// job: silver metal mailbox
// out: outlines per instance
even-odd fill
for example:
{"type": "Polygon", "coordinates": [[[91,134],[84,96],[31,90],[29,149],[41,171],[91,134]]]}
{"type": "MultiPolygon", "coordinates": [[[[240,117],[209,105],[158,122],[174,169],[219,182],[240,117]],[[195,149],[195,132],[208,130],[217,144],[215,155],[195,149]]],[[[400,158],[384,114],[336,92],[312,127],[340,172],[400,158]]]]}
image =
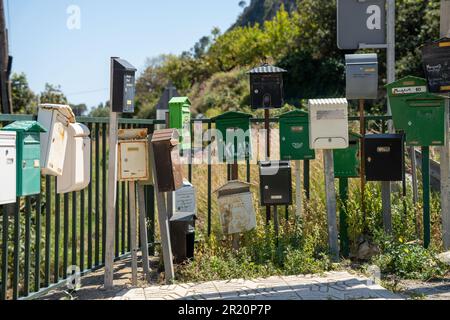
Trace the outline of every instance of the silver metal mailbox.
{"type": "Polygon", "coordinates": [[[377,99],[378,95],[378,63],[377,54],[349,54],[345,56],[346,64],[346,99],[377,99]]]}

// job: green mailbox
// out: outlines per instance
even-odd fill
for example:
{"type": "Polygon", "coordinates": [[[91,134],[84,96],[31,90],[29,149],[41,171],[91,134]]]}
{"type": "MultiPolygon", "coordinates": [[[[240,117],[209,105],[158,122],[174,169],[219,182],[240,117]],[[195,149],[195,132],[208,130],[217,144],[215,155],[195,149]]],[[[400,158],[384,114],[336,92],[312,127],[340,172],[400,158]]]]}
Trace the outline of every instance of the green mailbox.
{"type": "Polygon", "coordinates": [[[190,148],[190,144],[189,141],[184,142],[183,135],[184,130],[190,132],[191,110],[190,112],[191,103],[188,97],[173,97],[169,102],[169,124],[170,128],[174,129],[178,129],[180,132],[180,148],[185,150],[190,148]]]}
{"type": "Polygon", "coordinates": [[[280,156],[281,160],[306,160],[315,159],[315,150],[310,149],[309,140],[309,122],[308,113],[304,111],[296,110],[280,115],[279,119],[280,131],[280,156]]]}
{"type": "Polygon", "coordinates": [[[339,149],[333,150],[334,165],[335,175],[336,178],[354,178],[360,176],[360,159],[359,155],[360,149],[360,141],[362,136],[356,133],[350,132],[349,135],[349,147],[346,149],[339,149]]]}
{"type": "Polygon", "coordinates": [[[396,130],[405,132],[406,138],[406,143],[410,146],[440,146],[444,145],[446,141],[445,118],[445,98],[428,92],[427,87],[427,83],[425,79],[409,76],[386,86],[391,107],[394,124],[396,130]]]}
{"type": "Polygon", "coordinates": [[[251,158],[251,140],[250,119],[252,115],[240,112],[230,111],[214,118],[216,124],[218,148],[219,161],[223,162],[232,163],[242,160],[247,160],[251,158]]]}
{"type": "Polygon", "coordinates": [[[15,131],[17,135],[16,145],[17,159],[17,180],[16,189],[18,197],[39,194],[41,190],[40,159],[40,132],[46,132],[46,130],[41,124],[36,121],[17,121],[3,128],[2,130],[9,131],[15,131]]]}

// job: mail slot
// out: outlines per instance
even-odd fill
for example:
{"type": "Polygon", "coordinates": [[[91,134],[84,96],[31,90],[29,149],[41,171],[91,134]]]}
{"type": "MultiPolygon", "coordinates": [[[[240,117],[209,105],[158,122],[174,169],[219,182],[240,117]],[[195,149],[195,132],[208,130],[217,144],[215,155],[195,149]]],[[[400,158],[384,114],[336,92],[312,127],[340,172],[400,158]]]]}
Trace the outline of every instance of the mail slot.
{"type": "Polygon", "coordinates": [[[119,166],[118,175],[118,181],[139,181],[141,180],[146,181],[149,177],[148,168],[149,170],[148,161],[148,150],[147,129],[121,129],[118,133],[119,166]]]}
{"type": "Polygon", "coordinates": [[[286,70],[266,64],[261,66],[253,69],[248,72],[250,76],[251,105],[253,109],[264,109],[281,108],[284,103],[283,80],[283,73],[287,72],[286,70]]]}
{"type": "Polygon", "coordinates": [[[189,133],[190,135],[190,130],[191,110],[190,112],[191,103],[187,97],[173,97],[169,102],[169,118],[170,128],[178,129],[180,136],[180,148],[184,150],[190,149],[190,142],[188,138],[183,136],[184,134],[189,133]]]}
{"type": "Polygon", "coordinates": [[[123,59],[118,58],[114,58],[112,62],[113,73],[112,90],[113,97],[112,98],[112,109],[114,112],[125,113],[134,113],[135,83],[135,76],[136,68],[127,61],[123,59]]]}
{"type": "Polygon", "coordinates": [[[310,146],[314,149],[346,149],[349,145],[348,122],[348,100],[339,98],[337,99],[315,99],[309,100],[310,139],[310,146]]]}
{"type": "Polygon", "coordinates": [[[68,135],[68,141],[66,149],[66,153],[64,163],[64,168],[62,176],[57,176],[57,193],[65,193],[79,191],[84,189],[90,184],[90,156],[91,142],[89,129],[85,125],[78,123],[73,124],[69,124],[67,131],[68,135]]]}
{"type": "Polygon", "coordinates": [[[360,140],[362,137],[361,135],[351,132],[349,135],[349,147],[346,149],[339,149],[333,150],[334,168],[336,178],[354,178],[360,176],[360,140]]]}
{"type": "Polygon", "coordinates": [[[291,167],[288,161],[270,161],[268,162],[260,162],[260,195],[261,205],[288,205],[292,204],[292,186],[291,167]]]}
{"type": "Polygon", "coordinates": [[[446,93],[450,92],[450,65],[448,62],[450,59],[450,37],[445,37],[438,40],[430,42],[422,47],[422,55],[424,71],[427,79],[429,91],[433,93],[446,93]]]}
{"type": "Polygon", "coordinates": [[[219,161],[230,163],[236,162],[242,160],[246,160],[251,158],[251,138],[250,121],[251,115],[245,113],[229,111],[213,119],[216,123],[216,129],[219,136],[217,137],[219,161]]]}
{"type": "Polygon", "coordinates": [[[178,144],[179,146],[179,135],[176,129],[166,129],[162,130],[157,130],[153,133],[152,144],[155,160],[155,169],[159,192],[169,192],[174,191],[183,186],[183,170],[180,161],[178,144]]]}
{"type": "Polygon", "coordinates": [[[0,194],[0,205],[12,203],[16,203],[16,180],[17,176],[16,161],[16,132],[0,131],[0,181],[6,182],[8,183],[2,183],[2,186],[0,194]]]}
{"type": "Polygon", "coordinates": [[[41,191],[41,173],[40,160],[41,156],[40,133],[47,131],[38,121],[17,121],[3,128],[2,130],[16,132],[17,137],[16,144],[16,176],[17,180],[16,185],[16,193],[17,197],[39,194],[41,191]]]}
{"type": "Polygon", "coordinates": [[[367,181],[403,181],[404,142],[404,138],[402,134],[372,134],[365,136],[365,165],[366,171],[365,173],[367,181]]]}
{"type": "Polygon", "coordinates": [[[68,134],[67,129],[70,123],[75,123],[75,116],[72,110],[68,105],[44,104],[39,106],[38,121],[46,130],[46,132],[41,134],[40,140],[42,145],[41,154],[41,158],[42,174],[47,175],[59,176],[63,175],[64,159],[66,152],[68,134]]]}
{"type": "Polygon", "coordinates": [[[353,99],[377,99],[378,93],[378,63],[377,54],[349,54],[345,55],[346,65],[346,98],[350,100],[353,99]]]}
{"type": "Polygon", "coordinates": [[[315,159],[315,151],[310,148],[308,112],[296,110],[284,114],[279,117],[280,133],[280,156],[281,160],[296,160],[315,159]]]}
{"type": "Polygon", "coordinates": [[[252,193],[251,193],[250,188],[251,184],[239,181],[231,181],[215,191],[218,197],[219,215],[223,233],[227,235],[241,233],[252,230],[256,227],[256,219],[252,193]]]}
{"type": "Polygon", "coordinates": [[[399,131],[403,131],[406,136],[406,144],[410,146],[440,146],[444,145],[446,140],[445,119],[445,98],[427,92],[427,83],[425,79],[409,76],[387,85],[388,95],[392,111],[392,115],[395,128],[399,131]]]}

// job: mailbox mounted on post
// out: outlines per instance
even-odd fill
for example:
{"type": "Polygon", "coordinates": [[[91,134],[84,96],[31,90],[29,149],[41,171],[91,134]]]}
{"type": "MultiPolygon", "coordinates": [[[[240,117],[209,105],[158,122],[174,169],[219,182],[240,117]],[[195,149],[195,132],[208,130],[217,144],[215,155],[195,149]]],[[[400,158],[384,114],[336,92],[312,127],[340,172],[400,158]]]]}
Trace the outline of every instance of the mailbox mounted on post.
{"type": "Polygon", "coordinates": [[[183,170],[180,161],[178,145],[179,145],[179,135],[176,129],[166,129],[162,130],[157,130],[153,133],[152,142],[153,149],[155,160],[155,172],[157,173],[156,180],[158,184],[159,192],[169,192],[174,191],[183,186],[183,170]]]}
{"type": "Polygon", "coordinates": [[[287,72],[286,70],[266,64],[264,64],[259,67],[253,69],[248,72],[250,76],[251,107],[254,109],[265,109],[280,108],[284,105],[283,80],[283,73],[287,72]]]}
{"type": "Polygon", "coordinates": [[[256,218],[252,194],[250,190],[250,184],[238,181],[231,181],[226,184],[214,192],[218,194],[218,201],[221,225],[224,234],[228,235],[232,234],[236,234],[252,230],[256,227],[256,218]]]}
{"type": "Polygon", "coordinates": [[[191,110],[190,112],[191,103],[187,97],[173,97],[169,102],[169,126],[174,129],[178,129],[180,134],[180,149],[185,150],[190,149],[189,139],[184,139],[186,138],[182,135],[188,131],[190,135],[190,130],[191,110]]]}
{"type": "Polygon", "coordinates": [[[0,193],[0,205],[12,203],[16,203],[16,189],[17,173],[16,164],[17,159],[16,156],[16,132],[0,131],[0,181],[6,181],[9,183],[4,183],[0,193]]]}
{"type": "Polygon", "coordinates": [[[378,63],[377,54],[351,54],[345,55],[346,65],[346,98],[350,100],[353,99],[377,99],[378,93],[378,63]]]}
{"type": "Polygon", "coordinates": [[[396,130],[403,131],[406,135],[406,144],[412,146],[440,146],[444,145],[446,140],[445,119],[445,98],[441,96],[428,93],[425,79],[409,76],[387,85],[388,95],[392,111],[392,116],[396,130]]]}
{"type": "Polygon", "coordinates": [[[113,101],[112,110],[113,112],[126,113],[134,113],[135,82],[135,76],[136,68],[124,59],[116,58],[115,57],[113,65],[113,75],[112,92],[113,96],[112,101],[113,101]]]}
{"type": "Polygon", "coordinates": [[[251,142],[250,121],[251,115],[249,114],[229,111],[213,119],[216,123],[216,130],[218,131],[219,137],[217,137],[219,161],[224,162],[233,163],[242,160],[247,160],[251,158],[251,142]]]}
{"type": "Polygon", "coordinates": [[[292,205],[292,188],[291,167],[289,161],[264,161],[266,162],[260,162],[259,172],[260,170],[260,195],[261,205],[265,206],[268,205],[292,205]]]}
{"type": "Polygon", "coordinates": [[[152,138],[152,134],[149,134],[147,137],[147,144],[148,142],[147,150],[148,148],[147,164],[148,170],[147,168],[148,175],[148,179],[144,180],[140,180],[139,179],[138,184],[143,186],[150,185],[154,185],[153,174],[151,157],[150,148],[148,147],[151,143],[152,138]]]}
{"type": "Polygon", "coordinates": [[[16,175],[17,179],[16,186],[16,193],[17,197],[39,194],[41,190],[41,181],[40,160],[41,156],[40,133],[47,131],[41,124],[36,121],[17,121],[3,128],[2,130],[9,131],[15,131],[17,135],[16,146],[16,160],[16,175]]]}
{"type": "Polygon", "coordinates": [[[365,136],[365,155],[366,181],[402,181],[404,176],[403,172],[404,150],[404,138],[403,134],[371,134],[365,136]]]}
{"type": "Polygon", "coordinates": [[[349,137],[349,147],[346,149],[339,149],[333,150],[334,167],[335,177],[338,178],[353,178],[360,177],[360,141],[362,136],[356,133],[350,132],[349,137]]]}
{"type": "Polygon", "coordinates": [[[280,133],[280,156],[281,160],[308,160],[315,159],[315,151],[310,148],[308,112],[296,110],[284,114],[279,117],[280,133]]]}
{"type": "Polygon", "coordinates": [[[310,146],[314,149],[346,149],[349,145],[348,122],[348,103],[347,99],[337,98],[339,99],[315,99],[309,100],[310,138],[310,146]]]}
{"type": "Polygon", "coordinates": [[[141,180],[146,181],[149,177],[148,168],[149,170],[148,161],[148,148],[147,129],[120,129],[118,133],[118,151],[119,153],[118,158],[119,162],[118,169],[118,181],[139,181],[141,180]]]}
{"type": "Polygon", "coordinates": [[[446,37],[425,45],[422,49],[424,71],[428,82],[429,91],[433,93],[446,93],[450,92],[450,38],[446,37]]]}

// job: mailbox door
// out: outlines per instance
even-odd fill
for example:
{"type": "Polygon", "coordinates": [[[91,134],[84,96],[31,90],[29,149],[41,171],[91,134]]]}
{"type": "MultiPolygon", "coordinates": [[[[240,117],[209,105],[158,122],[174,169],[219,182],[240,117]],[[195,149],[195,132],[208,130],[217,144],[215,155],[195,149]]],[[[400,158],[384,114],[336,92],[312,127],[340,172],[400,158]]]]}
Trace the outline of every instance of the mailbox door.
{"type": "Polygon", "coordinates": [[[17,189],[17,196],[25,196],[39,194],[41,189],[40,188],[41,177],[40,172],[40,142],[39,133],[23,133],[21,163],[18,163],[19,167],[17,189]]]}
{"type": "Polygon", "coordinates": [[[119,144],[119,181],[129,181],[148,180],[148,162],[147,155],[148,157],[147,141],[120,141],[119,144]]]}
{"type": "Polygon", "coordinates": [[[269,175],[261,174],[260,181],[261,205],[292,205],[292,184],[291,169],[287,168],[279,167],[277,174],[269,175]]]}
{"type": "Polygon", "coordinates": [[[403,163],[404,155],[403,138],[399,135],[381,135],[378,137],[365,138],[365,155],[366,177],[367,181],[401,181],[403,178],[403,163]]]}
{"type": "Polygon", "coordinates": [[[16,203],[16,174],[17,170],[16,165],[16,141],[15,132],[13,136],[9,133],[9,134],[4,136],[5,138],[4,140],[2,135],[0,135],[0,181],[6,181],[9,183],[3,183],[0,192],[0,205],[5,204],[12,203],[16,203]]]}
{"type": "Polygon", "coordinates": [[[42,152],[46,152],[46,154],[41,157],[43,159],[42,168],[42,174],[47,175],[61,176],[63,172],[65,155],[66,151],[67,143],[67,127],[60,122],[54,122],[50,128],[48,136],[44,137],[44,141],[47,137],[46,145],[47,143],[47,148],[43,148],[42,152]]]}
{"type": "Polygon", "coordinates": [[[260,108],[268,109],[273,108],[281,108],[283,103],[283,89],[282,76],[278,74],[263,74],[261,75],[253,75],[251,82],[251,102],[253,109],[260,108]]]}
{"type": "Polygon", "coordinates": [[[280,154],[281,160],[296,160],[315,159],[315,151],[309,148],[309,131],[307,119],[304,121],[300,121],[292,119],[280,119],[280,154]]]}
{"type": "Polygon", "coordinates": [[[368,63],[366,64],[348,64],[346,70],[346,95],[347,99],[377,99],[378,93],[378,65],[375,63],[368,63]]]}
{"type": "Polygon", "coordinates": [[[224,234],[233,234],[245,232],[254,229],[256,226],[256,222],[255,209],[254,209],[252,193],[249,192],[241,193],[218,197],[218,201],[220,216],[220,220],[222,228],[224,234]]]}
{"type": "Polygon", "coordinates": [[[350,141],[349,148],[343,149],[333,150],[334,158],[334,162],[335,178],[346,178],[359,177],[360,173],[359,145],[358,141],[350,141]]]}

